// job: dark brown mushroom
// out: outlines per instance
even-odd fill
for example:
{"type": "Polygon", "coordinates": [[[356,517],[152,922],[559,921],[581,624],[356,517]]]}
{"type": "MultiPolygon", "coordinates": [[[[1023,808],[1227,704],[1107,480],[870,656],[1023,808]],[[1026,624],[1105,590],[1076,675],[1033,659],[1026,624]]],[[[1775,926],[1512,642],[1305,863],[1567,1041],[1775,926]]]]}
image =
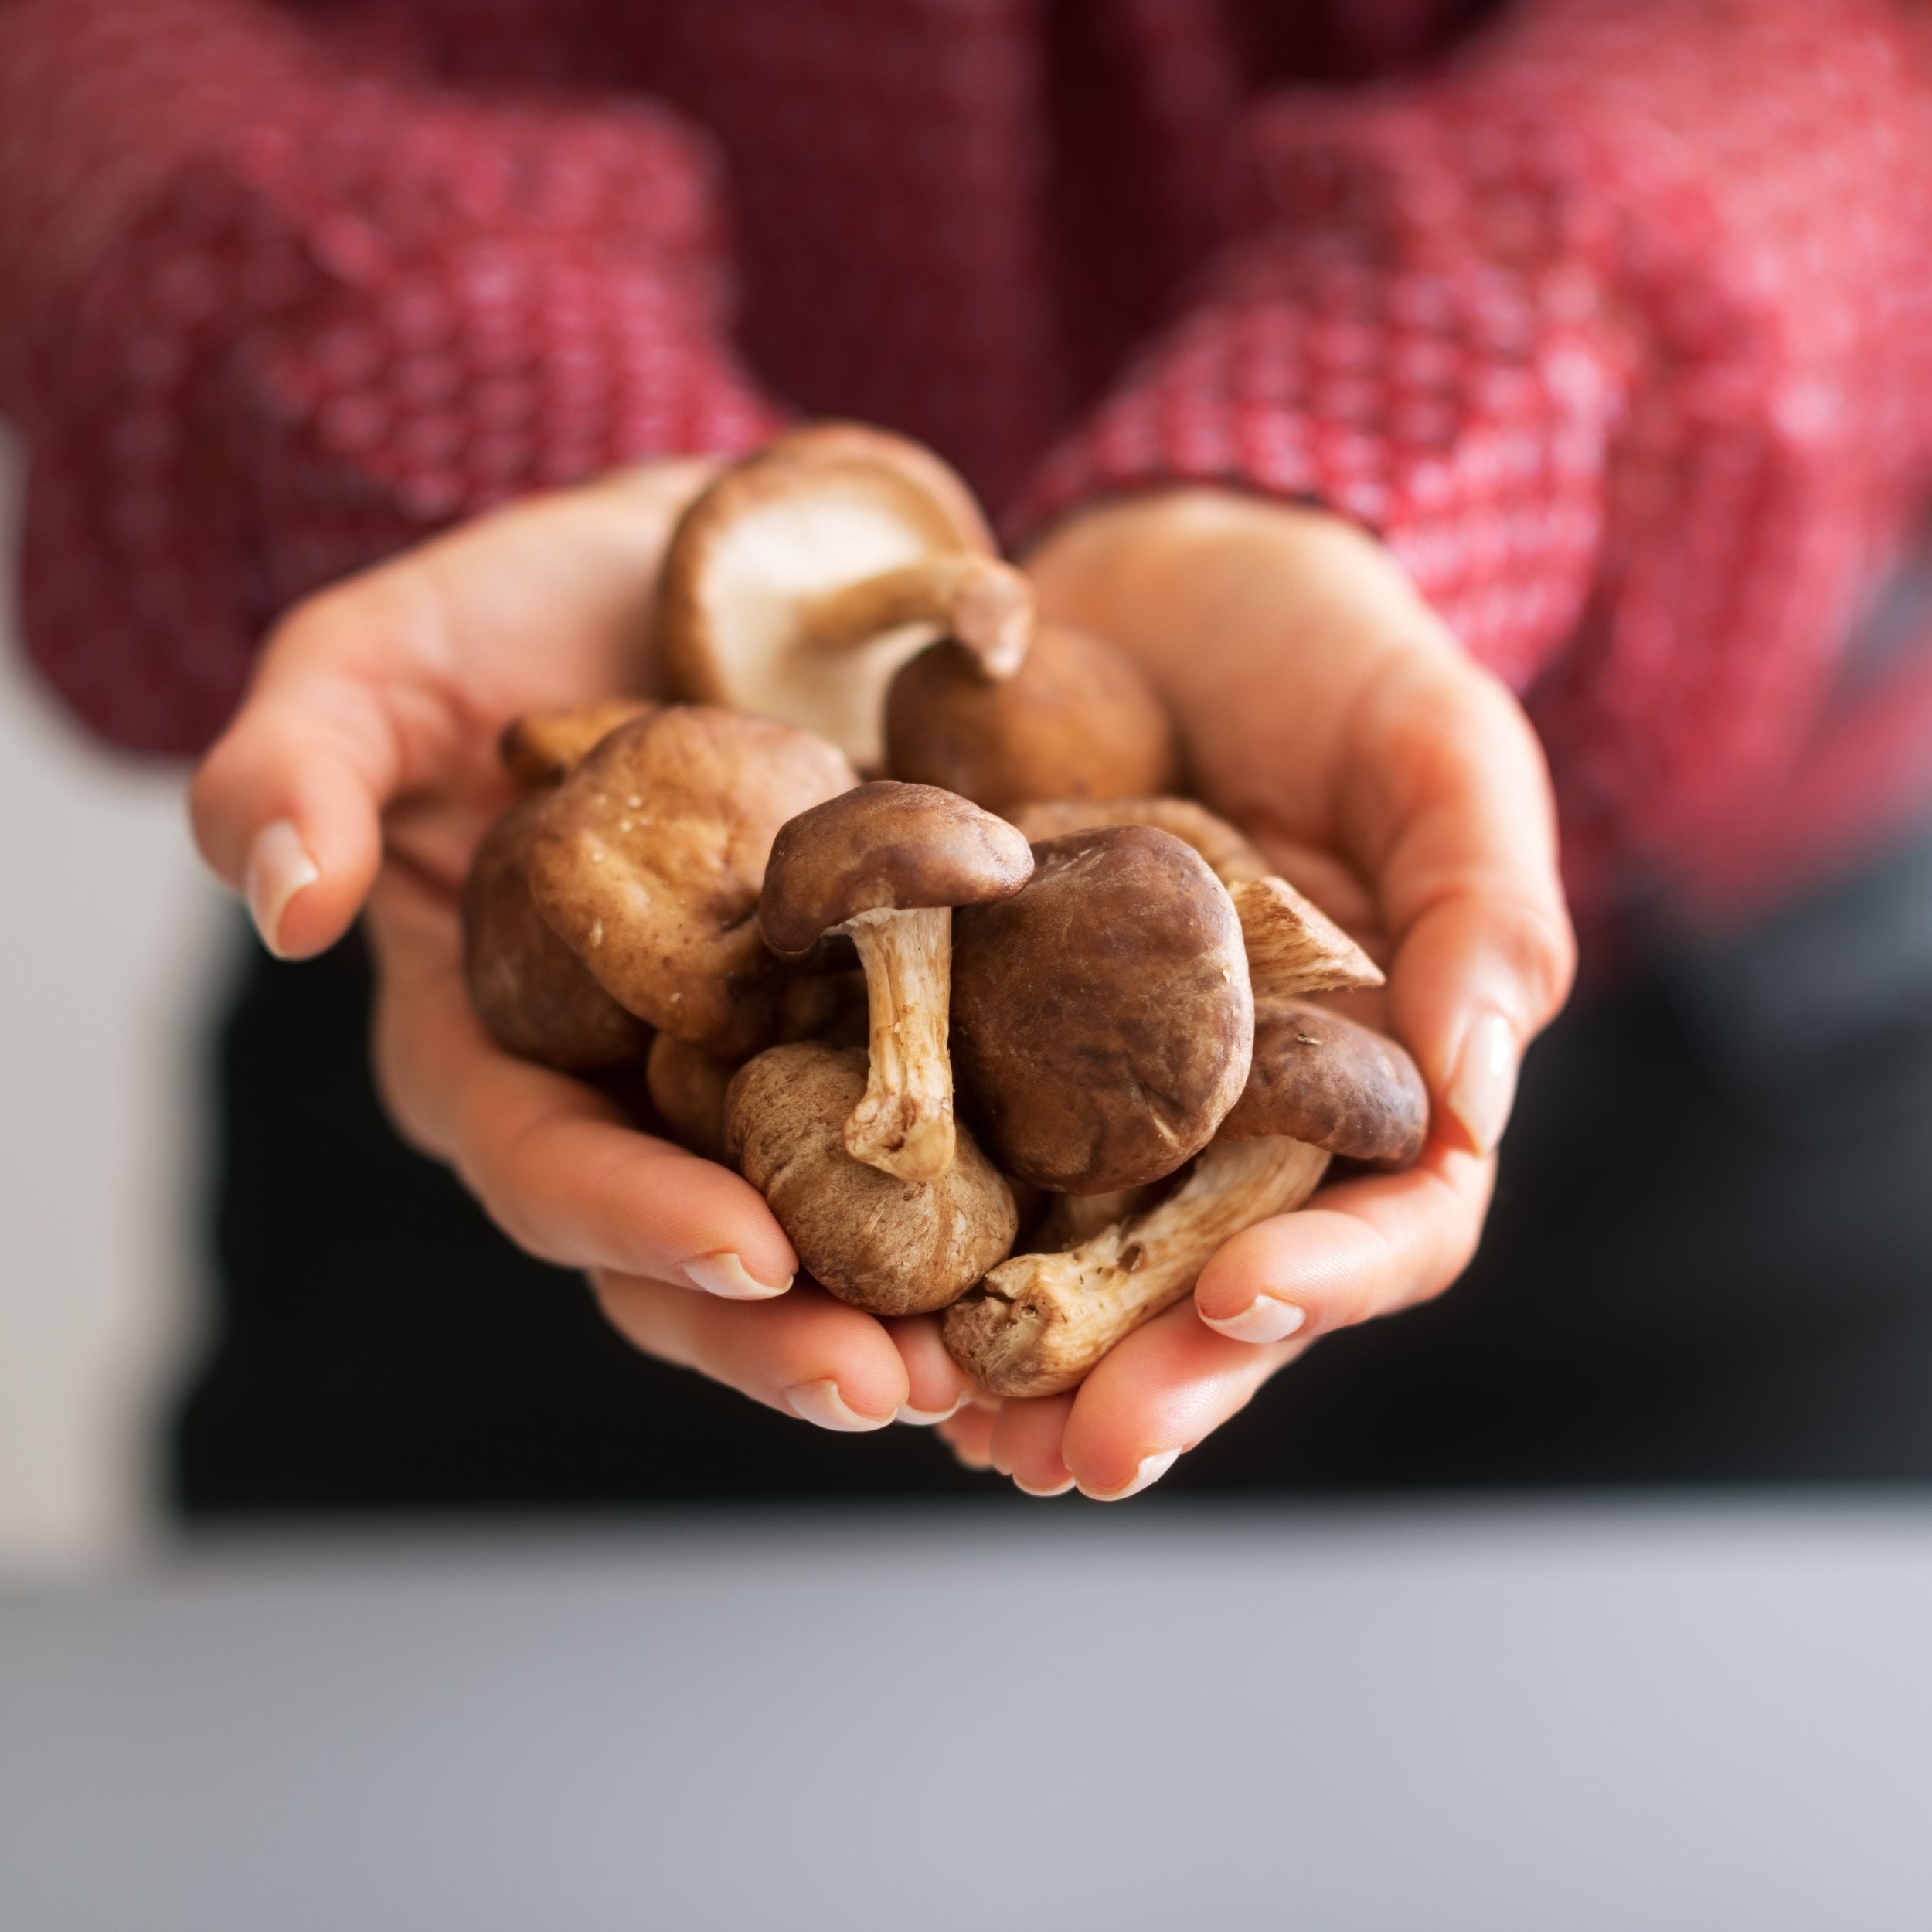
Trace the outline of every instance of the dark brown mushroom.
{"type": "Polygon", "coordinates": [[[1005,900],[1025,886],[1033,862],[1026,840],[1012,825],[949,792],[882,780],[807,810],[780,830],[773,848],[759,910],[766,944],[782,960],[804,960],[828,934],[851,937],[866,973],[870,1009],[870,1070],[866,1094],[845,1128],[845,1147],[855,1158],[907,1180],[932,1181],[951,1160],[954,1133],[953,1084],[947,1045],[953,910],[1005,900]]]}
{"type": "Polygon", "coordinates": [[[1201,857],[1179,838],[1138,825],[1085,830],[1035,845],[1032,883],[1013,898],[957,915],[953,978],[954,1050],[961,1080],[985,1124],[984,1139],[1002,1169],[1048,1190],[1086,1195],[1138,1186],[1172,1173],[1206,1146],[1248,1078],[1253,1009],[1240,927],[1229,894],[1201,857]]]}

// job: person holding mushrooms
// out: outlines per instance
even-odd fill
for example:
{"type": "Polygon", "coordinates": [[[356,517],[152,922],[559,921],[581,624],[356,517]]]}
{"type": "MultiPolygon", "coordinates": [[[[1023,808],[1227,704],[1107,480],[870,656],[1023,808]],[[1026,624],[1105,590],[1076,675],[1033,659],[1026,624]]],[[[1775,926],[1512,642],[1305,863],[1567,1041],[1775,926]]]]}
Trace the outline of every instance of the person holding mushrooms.
{"type": "MultiPolygon", "coordinates": [[[[1646,1472],[1636,1413],[1694,1475],[1770,1466],[1795,1401],[1823,1458],[1870,1474],[1932,1471],[1928,1404],[1871,1429],[1885,1364],[1932,1359],[1927,1314],[1885,1284],[1931,1258],[1923,1228],[1887,1247],[1847,1207],[1856,1175],[1932,1149],[1925,1084],[1883,1145],[1715,1154],[1717,1079],[1658,965],[1659,931],[1758,931],[1920,818],[1932,690],[1923,652],[1894,651],[1855,690],[1836,678],[1932,475],[1932,27],[1888,0],[1567,0],[1280,7],[1210,0],[447,7],[430,0],[19,0],[0,19],[0,396],[29,454],[22,611],[29,648],[81,716],[114,743],[192,758],[196,835],[281,967],[252,966],[224,1063],[226,1336],[182,1424],[186,1506],[937,1486],[936,1460],[807,1437],[919,1422],[1029,1491],[1128,1497],[1175,1467],[1230,1484],[1646,1472]],[[1100,638],[1136,665],[1175,727],[1119,700],[1151,793],[1176,770],[1386,971],[1359,1007],[1410,1051],[1427,1086],[1431,1136],[1406,1172],[1358,1168],[1222,1245],[1182,1301],[1131,1333],[1073,1390],[976,1399],[930,1312],[877,1316],[800,1278],[801,1253],[743,1175],[637,1131],[610,1087],[512,1057],[478,1019],[462,978],[460,883],[509,790],[495,739],[524,715],[646,694],[743,587],[730,529],[671,563],[679,641],[648,634],[674,526],[718,470],[804,415],[878,423],[930,443],[992,509],[1020,569],[1000,566],[977,511],[920,485],[832,506],[799,553],[862,558],[864,599],[806,572],[758,620],[759,651],[811,644],[850,675],[967,689],[1037,619],[1042,679],[1100,638]],[[1525,1053],[1571,991],[1573,908],[1610,1002],[1566,1027],[1481,1291],[1359,1338],[1341,1332],[1434,1300],[1478,1251],[1525,1053]],[[528,1256],[590,1278],[603,1315],[643,1354],[750,1398],[738,1408],[593,1346],[567,1288],[517,1259],[444,1181],[384,1141],[351,1067],[367,1006],[388,1118],[528,1256]],[[1824,1250],[1871,1287],[1838,1376],[1808,1383],[1817,1267],[1787,1219],[1809,1199],[1838,1205],[1824,1250]],[[873,662],[870,627],[941,614],[961,640],[916,672],[873,662]],[[1787,1317],[1725,1344],[1788,1281],[1787,1317]],[[1291,1367],[1242,1430],[1216,1432],[1291,1367]]],[[[821,1138],[904,1132],[914,1163],[942,1164],[938,1091],[866,1084],[852,1048],[811,1048],[784,1095],[821,1138]]],[[[543,805],[508,832],[539,907],[593,949],[602,914],[576,862],[604,830],[543,805]]],[[[587,1063],[634,1041],[592,985],[553,958],[546,1009],[587,1063]]],[[[818,726],[855,765],[906,721],[865,685],[818,726]]],[[[755,879],[733,875],[740,923],[692,929],[693,956],[749,947],[755,879]]],[[[943,921],[862,928],[869,975],[943,921]]],[[[867,769],[804,773],[785,812],[820,808],[867,769]]],[[[758,556],[789,543],[783,491],[758,495],[758,556]]],[[[974,750],[965,726],[922,748],[931,784],[974,750]]],[[[914,899],[970,939],[998,907],[914,899]]],[[[546,783],[582,753],[529,743],[518,755],[546,783]]],[[[1257,1090],[1243,1163],[1285,1133],[1257,1090]]],[[[688,728],[624,724],[631,758],[688,728]]],[[[1273,1006],[1268,1037],[1291,1056],[1306,1026],[1273,1006]]]]}

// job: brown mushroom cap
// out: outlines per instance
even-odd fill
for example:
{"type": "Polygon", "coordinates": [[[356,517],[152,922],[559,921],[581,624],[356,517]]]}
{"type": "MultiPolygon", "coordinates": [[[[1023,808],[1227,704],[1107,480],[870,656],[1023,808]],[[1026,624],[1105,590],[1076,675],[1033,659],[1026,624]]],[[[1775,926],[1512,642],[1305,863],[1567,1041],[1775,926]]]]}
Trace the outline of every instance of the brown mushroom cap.
{"type": "Polygon", "coordinates": [[[1418,1159],[1427,1138],[1430,1106],[1426,1084],[1414,1061],[1400,1046],[1382,1033],[1308,1002],[1282,999],[1257,1002],[1253,1058],[1247,1086],[1219,1128],[1223,1140],[1284,1135],[1343,1156],[1394,1170],[1418,1159]]]}
{"type": "Polygon", "coordinates": [[[528,786],[543,787],[557,784],[609,732],[656,708],[650,701],[638,697],[614,696],[580,706],[547,709],[524,714],[506,726],[499,741],[499,753],[506,767],[528,786]]]}
{"type": "Polygon", "coordinates": [[[767,1202],[810,1274],[838,1298],[883,1315],[902,1315],[941,1308],[958,1298],[1010,1252],[1019,1219],[1010,1189],[968,1134],[960,1132],[954,1159],[935,1181],[923,1185],[903,1181],[850,1157],[843,1145],[843,1127],[867,1087],[866,1056],[815,1042],[774,1047],[749,1062],[733,1080],[726,1099],[726,1151],[767,1202]]]}
{"type": "Polygon", "coordinates": [[[539,800],[520,800],[501,815],[479,842],[465,882],[461,903],[464,975],[471,1002],[491,1036],[509,1052],[566,1070],[614,1068],[637,1061],[650,1037],[649,1029],[606,993],[573,951],[542,919],[528,886],[525,865],[539,800]]]}
{"type": "Polygon", "coordinates": [[[809,954],[821,936],[862,913],[965,906],[1009,897],[1025,886],[1033,869],[1028,840],[1012,825],[951,792],[930,786],[879,780],[835,797],[801,814],[781,828],[774,842],[760,904],[760,921],[767,945],[782,958],[798,961],[809,954]]]}
{"type": "Polygon", "coordinates": [[[1158,828],[1131,825],[1084,830],[1034,845],[1034,879],[1014,898],[954,915],[954,1056],[961,1082],[984,1117],[987,1144],[1003,1169],[1052,1191],[1086,1194],[1130,1188],[1167,1176],[1206,1145],[1247,1081],[1254,1013],[1239,924],[1226,890],[1189,845],[1158,828]]]}
{"type": "Polygon", "coordinates": [[[784,725],[707,706],[668,706],[612,733],[538,806],[527,865],[531,889],[540,912],[619,1004],[673,1035],[724,1058],[739,1057],[768,1039],[777,1021],[776,965],[762,944],[754,915],[772,841],[781,825],[802,810],[858,782],[834,747],[784,725]]]}
{"type": "Polygon", "coordinates": [[[1179,747],[1165,708],[1131,658],[1101,638],[1073,628],[1043,625],[1036,631],[1026,655],[1011,676],[988,677],[977,655],[944,638],[924,648],[900,667],[886,692],[885,724],[886,768],[896,777],[944,787],[1001,813],[1030,798],[1110,798],[1162,792],[1179,781],[1179,747]]]}
{"type": "Polygon", "coordinates": [[[813,602],[862,581],[932,559],[967,553],[990,558],[994,546],[964,485],[929,452],[876,433],[840,427],[795,434],[726,471],[682,518],[666,554],[660,590],[658,630],[667,675],[679,696],[742,707],[808,728],[839,745],[860,767],[876,770],[882,761],[881,716],[884,687],[899,665],[937,634],[931,623],[899,624],[830,660],[812,641],[805,619],[813,602]]]}
{"type": "Polygon", "coordinates": [[[736,1067],[668,1034],[659,1033],[653,1039],[646,1063],[647,1090],[653,1108],[679,1145],[713,1162],[724,1159],[723,1131],[726,1094],[736,1067]]]}

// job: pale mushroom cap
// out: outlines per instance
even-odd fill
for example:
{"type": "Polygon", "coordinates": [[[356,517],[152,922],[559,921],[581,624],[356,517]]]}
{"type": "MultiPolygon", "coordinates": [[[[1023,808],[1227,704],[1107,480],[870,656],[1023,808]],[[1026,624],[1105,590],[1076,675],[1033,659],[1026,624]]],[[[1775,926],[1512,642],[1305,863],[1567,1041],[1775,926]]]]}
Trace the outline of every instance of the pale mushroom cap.
{"type": "MultiPolygon", "coordinates": [[[[988,678],[972,655],[944,640],[927,646],[899,668],[886,695],[885,737],[887,769],[896,777],[940,785],[1000,813],[1032,798],[1104,799],[1160,792],[1179,782],[1180,763],[1177,738],[1164,706],[1131,659],[1102,638],[1070,627],[1042,624],[1019,668],[1006,678],[988,678]]],[[[1070,824],[1028,833],[1033,838],[1080,828],[1070,824]]]]}
{"type": "Polygon", "coordinates": [[[1308,1002],[1283,998],[1257,1002],[1253,1056],[1248,1083],[1220,1128],[1223,1139],[1284,1135],[1349,1158],[1391,1168],[1406,1167],[1419,1158],[1427,1139],[1430,1105],[1425,1083],[1411,1056],[1387,1036],[1308,1002]]]}
{"type": "Polygon", "coordinates": [[[774,841],[759,909],[766,943],[783,958],[802,959],[823,934],[862,913],[965,906],[1005,899],[1024,887],[1034,868],[1032,852],[1025,837],[1010,824],[950,792],[931,787],[881,781],[862,785],[807,811],[782,827],[774,841]]]}
{"type": "Polygon", "coordinates": [[[947,521],[958,549],[994,554],[997,543],[978,502],[963,477],[928,446],[913,439],[857,421],[825,419],[800,424],[781,433],[767,444],[763,454],[771,458],[811,464],[861,462],[894,469],[929,498],[947,521]]]}
{"type": "Polygon", "coordinates": [[[610,997],[570,948],[543,920],[529,891],[525,866],[539,800],[526,798],[502,815],[479,842],[466,879],[461,904],[464,975],[472,1004],[491,1036],[509,1053],[566,1070],[588,1070],[634,1064],[645,1049],[650,1029],[610,997]]]}
{"type": "Polygon", "coordinates": [[[986,1143],[1004,1170],[1053,1191],[1090,1194],[1136,1186],[1170,1175],[1209,1141],[1247,1080],[1254,1015],[1239,923],[1226,889],[1191,847],[1158,828],[1130,825],[1083,831],[1034,845],[1034,879],[1014,898],[955,914],[953,988],[954,1061],[963,1089],[985,1121],[986,1143]]]}
{"type": "Polygon", "coordinates": [[[804,460],[792,445],[756,455],[727,471],[682,519],[667,553],[660,592],[659,628],[667,673],[679,696],[742,707],[808,729],[839,746],[862,770],[882,764],[883,689],[898,665],[937,634],[932,624],[904,624],[842,652],[834,664],[802,641],[800,614],[814,598],[925,558],[992,546],[983,529],[963,530],[952,493],[936,496],[921,478],[925,468],[882,459],[876,451],[804,460]]]}
{"type": "Polygon", "coordinates": [[[726,1149],[749,1182],[764,1195],[808,1274],[838,1298],[879,1315],[900,1315],[938,1309],[956,1300],[1010,1252],[1019,1219],[1010,1188],[968,1134],[961,1131],[953,1162],[932,1183],[906,1182],[852,1158],[843,1145],[843,1126],[867,1087],[867,1056],[815,1042],[774,1047],[751,1060],[733,1077],[726,1099],[726,1149]]]}
{"type": "Polygon", "coordinates": [[[563,783],[539,801],[527,865],[532,892],[543,916],[619,1003],[672,1035],[726,1058],[743,1055],[769,1039],[777,1021],[776,967],[760,939],[755,913],[772,841],[781,825],[804,808],[856,784],[856,777],[832,746],[780,723],[711,707],[677,705],[635,721],[606,737],[563,783]]]}

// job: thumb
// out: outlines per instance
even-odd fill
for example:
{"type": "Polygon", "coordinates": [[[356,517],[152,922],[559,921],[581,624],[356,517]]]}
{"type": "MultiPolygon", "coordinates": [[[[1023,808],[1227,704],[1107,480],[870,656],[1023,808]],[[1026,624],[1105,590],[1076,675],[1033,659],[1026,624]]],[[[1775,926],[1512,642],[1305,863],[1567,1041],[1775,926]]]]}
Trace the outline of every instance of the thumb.
{"type": "Polygon", "coordinates": [[[299,607],[269,640],[245,701],[196,773],[189,791],[189,811],[198,848],[216,876],[244,898],[264,944],[277,956],[302,959],[326,949],[348,930],[372,886],[382,857],[382,811],[401,786],[404,765],[399,715],[414,691],[407,650],[393,649],[404,617],[392,570],[348,584],[299,607]]]}

